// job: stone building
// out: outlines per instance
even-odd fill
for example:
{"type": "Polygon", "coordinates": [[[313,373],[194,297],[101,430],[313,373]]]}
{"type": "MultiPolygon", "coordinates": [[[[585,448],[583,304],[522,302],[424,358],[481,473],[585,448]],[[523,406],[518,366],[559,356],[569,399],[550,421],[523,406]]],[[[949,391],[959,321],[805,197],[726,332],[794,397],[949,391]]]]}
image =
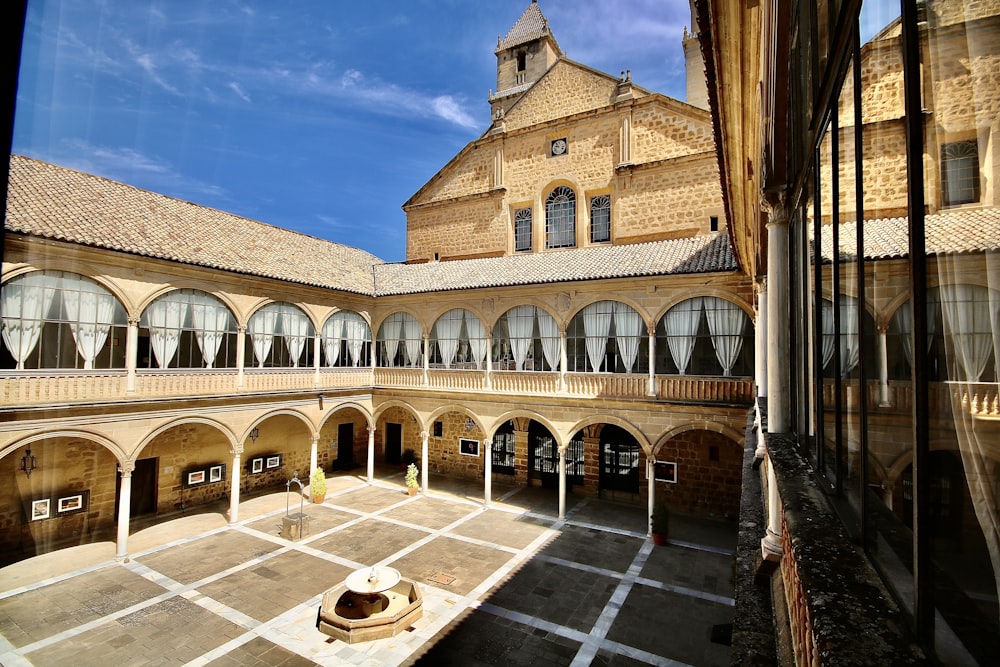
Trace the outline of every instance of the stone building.
{"type": "Polygon", "coordinates": [[[368,253],[17,155],[11,156],[2,279],[3,333],[0,369],[0,537],[6,562],[74,544],[115,539],[119,558],[128,555],[128,531],[201,505],[217,508],[237,522],[240,498],[279,487],[316,469],[355,469],[369,478],[398,474],[401,460],[418,458],[425,491],[436,473],[482,481],[483,503],[490,503],[495,489],[532,485],[551,489],[552,510],[562,512],[567,494],[590,494],[646,505],[665,496],[678,511],[734,518],[738,512],[744,429],[753,391],[754,307],[751,283],[736,263],[726,223],[711,118],[707,110],[643,89],[625,72],[612,77],[564,57],[538,5],[533,1],[497,47],[497,91],[489,96],[491,124],[407,202],[407,262],[390,265],[368,253]]]}
{"type": "Polygon", "coordinates": [[[758,428],[751,429],[745,467],[733,660],[750,664],[993,664],[1000,653],[1000,409],[997,360],[1000,356],[1000,203],[997,190],[1000,125],[1000,2],[952,0],[897,3],[763,2],[741,6],[708,0],[696,3],[721,156],[722,182],[737,260],[754,281],[765,370],[757,379],[758,428]]]}

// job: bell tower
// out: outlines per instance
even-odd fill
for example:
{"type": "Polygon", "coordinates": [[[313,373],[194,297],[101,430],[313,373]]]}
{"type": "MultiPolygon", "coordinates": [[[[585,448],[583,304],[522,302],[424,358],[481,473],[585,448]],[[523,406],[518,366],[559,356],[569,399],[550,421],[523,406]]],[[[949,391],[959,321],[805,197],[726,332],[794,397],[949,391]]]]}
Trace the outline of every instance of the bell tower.
{"type": "Polygon", "coordinates": [[[707,86],[704,62],[698,37],[697,16],[694,0],[689,0],[691,20],[691,32],[685,27],[683,38],[683,44],[686,68],[686,103],[707,110],[709,106],[708,101],[707,86]]]}
{"type": "Polygon", "coordinates": [[[492,118],[496,118],[499,111],[504,112],[536,81],[542,77],[563,54],[549,28],[547,20],[539,8],[536,0],[533,0],[504,38],[499,37],[495,52],[497,59],[497,90],[490,93],[492,118]]]}

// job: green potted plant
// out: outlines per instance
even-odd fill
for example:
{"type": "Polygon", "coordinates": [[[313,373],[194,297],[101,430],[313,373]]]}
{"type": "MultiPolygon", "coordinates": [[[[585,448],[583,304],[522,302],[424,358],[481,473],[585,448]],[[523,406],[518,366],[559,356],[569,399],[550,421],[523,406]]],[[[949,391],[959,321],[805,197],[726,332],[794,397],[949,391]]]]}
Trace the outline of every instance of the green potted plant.
{"type": "Polygon", "coordinates": [[[325,495],[327,490],[326,476],[322,468],[317,468],[313,473],[311,479],[311,499],[314,504],[322,503],[325,499],[325,495]]]}
{"type": "Polygon", "coordinates": [[[418,468],[414,463],[410,463],[407,467],[405,477],[405,485],[410,496],[416,495],[419,487],[418,478],[418,468]]]}
{"type": "Polygon", "coordinates": [[[667,544],[669,530],[670,512],[668,504],[665,500],[661,499],[655,502],[651,516],[651,528],[654,545],[662,546],[667,544]]]}

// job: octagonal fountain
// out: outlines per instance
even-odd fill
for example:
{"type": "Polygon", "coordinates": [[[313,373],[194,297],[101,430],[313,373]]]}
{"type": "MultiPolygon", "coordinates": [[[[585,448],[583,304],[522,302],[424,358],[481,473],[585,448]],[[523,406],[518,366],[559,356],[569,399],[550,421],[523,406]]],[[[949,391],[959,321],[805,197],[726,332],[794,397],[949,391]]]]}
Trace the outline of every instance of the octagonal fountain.
{"type": "Polygon", "coordinates": [[[402,578],[398,571],[390,567],[374,566],[353,571],[343,583],[327,591],[323,597],[317,620],[317,627],[319,631],[350,644],[391,637],[406,629],[422,616],[422,596],[416,583],[402,578]]]}

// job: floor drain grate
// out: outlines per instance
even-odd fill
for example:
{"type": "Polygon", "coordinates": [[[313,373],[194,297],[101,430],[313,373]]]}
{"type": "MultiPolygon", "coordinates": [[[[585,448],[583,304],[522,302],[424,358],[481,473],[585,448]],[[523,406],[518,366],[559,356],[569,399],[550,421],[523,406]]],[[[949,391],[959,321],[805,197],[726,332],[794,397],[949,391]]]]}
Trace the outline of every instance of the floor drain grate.
{"type": "Polygon", "coordinates": [[[445,574],[441,572],[435,572],[428,577],[428,581],[443,585],[450,585],[455,581],[455,577],[445,574]]]}

